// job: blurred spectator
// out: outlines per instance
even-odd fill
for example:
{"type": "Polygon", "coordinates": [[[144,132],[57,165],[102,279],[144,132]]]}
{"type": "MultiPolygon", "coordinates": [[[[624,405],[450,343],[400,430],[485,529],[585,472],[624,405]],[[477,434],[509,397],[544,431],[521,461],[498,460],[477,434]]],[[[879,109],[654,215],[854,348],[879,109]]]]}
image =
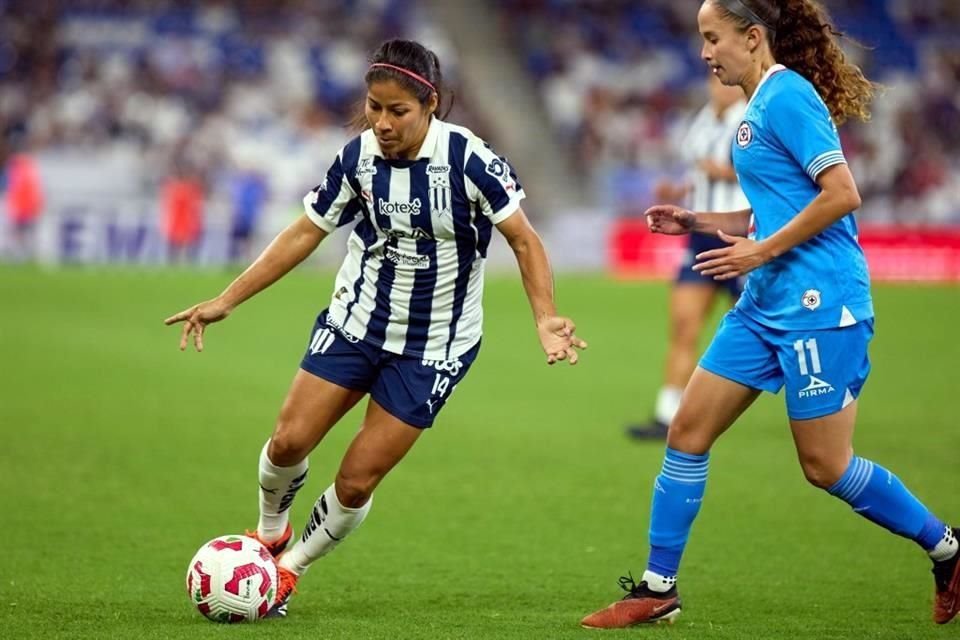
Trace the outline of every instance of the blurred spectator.
{"type": "MultiPolygon", "coordinates": [[[[559,135],[570,142],[572,156],[593,179],[597,201],[623,216],[642,211],[651,200],[656,170],[665,165],[680,166],[680,150],[671,144],[670,132],[680,125],[703,99],[698,80],[705,64],[699,59],[701,43],[695,24],[700,2],[605,0],[494,0],[501,8],[504,26],[515,33],[531,75],[540,85],[545,108],[559,135]]],[[[825,0],[839,27],[867,46],[859,47],[851,40],[847,53],[872,79],[884,85],[874,105],[874,121],[866,125],[851,123],[841,129],[846,154],[861,186],[864,203],[859,215],[868,221],[925,224],[960,223],[960,41],[955,37],[960,25],[960,4],[954,0],[825,0]]]]}
{"type": "Polygon", "coordinates": [[[231,190],[232,222],[229,253],[229,261],[236,263],[249,263],[253,257],[251,249],[251,239],[263,209],[268,193],[264,177],[259,172],[252,170],[241,170],[233,173],[231,190]]]}
{"type": "Polygon", "coordinates": [[[180,171],[169,177],[163,185],[161,192],[162,229],[168,245],[167,259],[172,263],[193,262],[197,259],[197,250],[203,229],[203,215],[204,197],[202,184],[189,171],[180,171]]]}
{"type": "MultiPolygon", "coordinates": [[[[231,225],[237,240],[231,250],[239,257],[254,243],[258,227],[272,227],[265,218],[272,212],[286,215],[316,183],[327,167],[317,165],[317,158],[330,157],[347,139],[346,125],[363,97],[366,53],[382,40],[415,31],[428,44],[443,38],[415,0],[201,0],[157,3],[144,0],[5,0],[0,3],[0,162],[4,162],[11,149],[32,146],[41,165],[52,158],[61,169],[66,159],[108,155],[115,149],[131,159],[129,176],[98,175],[99,183],[69,181],[56,186],[60,202],[79,192],[84,197],[112,198],[117,183],[133,182],[124,197],[157,200],[166,169],[175,162],[187,162],[204,184],[207,215],[232,215],[218,224],[231,225]]],[[[174,230],[177,242],[192,236],[192,222],[174,230]]],[[[185,192],[185,184],[176,179],[169,189],[177,201],[185,192]]],[[[447,79],[456,78],[456,58],[448,55],[447,79]]],[[[460,111],[454,115],[466,125],[482,130],[460,111]]],[[[115,206],[134,208],[127,200],[115,206]]]]}
{"type": "MultiPolygon", "coordinates": [[[[202,177],[208,222],[236,227],[235,253],[256,244],[258,228],[270,235],[325,169],[315,159],[330,156],[347,138],[345,126],[363,94],[364,52],[389,36],[414,36],[444,53],[448,81],[459,74],[452,46],[417,0],[200,0],[158,3],[141,0],[3,0],[0,4],[0,162],[6,167],[12,150],[28,148],[44,176],[53,157],[62,176],[70,176],[65,159],[128,157],[129,177],[100,172],[99,182],[63,179],[45,200],[51,207],[76,193],[110,200],[128,211],[134,198],[156,200],[162,177],[174,159],[187,161],[202,177]],[[247,184],[247,204],[238,207],[237,168],[260,175],[262,190],[247,184]],[[124,203],[112,194],[122,184],[124,203]]],[[[705,98],[699,84],[703,69],[694,17],[700,3],[666,0],[488,0],[500,8],[504,28],[511,31],[559,138],[569,143],[571,160],[592,180],[596,205],[625,216],[644,210],[659,172],[682,169],[682,159],[670,140],[705,98]]],[[[845,125],[840,132],[865,202],[859,215],[867,221],[940,224],[960,221],[960,39],[960,4],[954,0],[825,0],[839,23],[868,48],[849,47],[848,54],[886,87],[875,102],[873,123],[845,125]]],[[[459,91],[453,119],[485,134],[459,91]]]]}
{"type": "Polygon", "coordinates": [[[11,251],[14,261],[29,261],[34,255],[34,228],[43,207],[44,199],[39,170],[35,161],[31,156],[24,153],[18,153],[10,157],[7,167],[6,184],[6,208],[11,230],[11,251]]]}

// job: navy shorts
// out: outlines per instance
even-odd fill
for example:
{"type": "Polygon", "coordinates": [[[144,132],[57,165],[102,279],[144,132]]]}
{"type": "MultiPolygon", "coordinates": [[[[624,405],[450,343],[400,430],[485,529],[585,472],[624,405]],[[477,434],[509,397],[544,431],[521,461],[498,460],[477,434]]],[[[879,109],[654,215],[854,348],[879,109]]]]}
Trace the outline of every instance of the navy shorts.
{"type": "Polygon", "coordinates": [[[429,428],[460,381],[464,378],[480,349],[479,342],[467,352],[452,360],[430,360],[388,352],[368,344],[328,322],[327,310],[323,310],[314,324],[307,350],[299,367],[312,374],[345,388],[366,392],[391,415],[417,428],[429,428]]]}
{"type": "Polygon", "coordinates": [[[719,281],[710,276],[705,276],[691,269],[696,263],[696,255],[702,252],[730,246],[715,236],[697,233],[691,233],[688,237],[687,248],[675,279],[675,283],[698,284],[709,285],[725,290],[735,299],[739,297],[743,288],[743,278],[719,281]]]}
{"type": "Polygon", "coordinates": [[[785,386],[787,414],[790,418],[801,420],[822,417],[838,412],[859,396],[871,369],[867,349],[874,332],[872,318],[847,327],[790,331],[778,330],[760,325],[735,308],[726,314],[713,340],[700,361],[700,366],[713,373],[748,387],[776,393],[785,386]]]}

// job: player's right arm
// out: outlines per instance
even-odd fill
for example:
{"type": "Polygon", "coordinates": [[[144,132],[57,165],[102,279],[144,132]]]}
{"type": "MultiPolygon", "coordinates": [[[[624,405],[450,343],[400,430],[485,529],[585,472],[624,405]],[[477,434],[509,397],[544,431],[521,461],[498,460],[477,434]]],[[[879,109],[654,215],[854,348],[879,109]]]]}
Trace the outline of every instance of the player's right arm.
{"type": "Polygon", "coordinates": [[[732,212],[717,213],[713,212],[693,212],[675,205],[655,205],[644,213],[651,232],[669,235],[680,235],[692,233],[698,233],[716,236],[719,230],[730,236],[747,236],[751,217],[752,209],[748,209],[732,212]]]}
{"type": "Polygon", "coordinates": [[[292,223],[278,235],[253,263],[216,298],[197,304],[166,319],[165,324],[184,323],[181,334],[180,350],[185,350],[191,333],[194,337],[194,344],[197,351],[203,351],[203,333],[206,325],[225,319],[238,305],[274,283],[312,253],[328,233],[304,215],[292,223]]]}

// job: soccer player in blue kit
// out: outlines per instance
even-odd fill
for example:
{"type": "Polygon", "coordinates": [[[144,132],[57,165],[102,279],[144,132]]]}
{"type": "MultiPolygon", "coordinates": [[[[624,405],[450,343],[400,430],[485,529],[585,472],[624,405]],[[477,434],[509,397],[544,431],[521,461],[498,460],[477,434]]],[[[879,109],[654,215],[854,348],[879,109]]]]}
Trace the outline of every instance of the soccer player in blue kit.
{"type": "Polygon", "coordinates": [[[327,235],[344,226],[354,225],[329,305],[315,320],[309,343],[259,463],[260,515],[257,530],[247,534],[263,542],[278,560],[279,586],[271,617],[286,616],[288,599],[301,575],[361,524],[371,509],[373,491],[431,425],[469,369],[480,348],[483,312],[481,305],[485,259],[494,227],[504,236],[516,256],[547,364],[567,359],[573,365],[586,344],[575,335],[573,321],[556,313],[550,267],[544,246],[519,205],[525,194],[509,164],[469,130],[439,119],[442,78],[438,56],[415,41],[390,40],[375,51],[365,77],[367,89],[360,125],[365,130],[341,149],[322,183],[304,197],[305,214],[282,231],[258,259],[218,296],[167,318],[166,324],[183,323],[180,348],[185,349],[191,334],[199,352],[206,326],[226,318],[233,309],[286,274],[309,255],[327,235]],[[369,397],[362,425],[343,457],[333,483],[319,497],[299,538],[287,549],[292,537],[288,510],[307,477],[307,457],[331,428],[365,396],[369,397]]]}
{"type": "Polygon", "coordinates": [[[852,444],[858,397],[871,369],[866,349],[873,334],[873,313],[867,268],[852,212],[860,206],[859,194],[844,157],[834,123],[853,116],[866,120],[873,89],[857,67],[846,63],[824,9],[812,0],[705,0],[697,17],[703,41],[702,57],[724,84],[741,86],[750,101],[733,143],[733,163],[751,208],[737,213],[691,212],[672,205],[653,206],[646,214],[650,230],[666,234],[705,233],[720,236],[729,246],[700,253],[696,270],[721,281],[747,275],[745,290],[734,309],[727,314],[686,388],[678,411],[669,428],[665,458],[654,485],[647,566],[639,585],[629,575],[619,581],[627,596],[582,620],[583,627],[610,628],[673,620],[682,610],[676,583],[681,556],[704,495],[711,445],[763,391],[777,392],[785,386],[787,412],[800,464],[808,481],[849,504],[857,514],[921,546],[932,558],[935,583],[934,621],[943,624],[956,617],[960,603],[960,559],[956,528],[950,528],[911,494],[896,475],[876,463],[854,455],[852,444]]]}

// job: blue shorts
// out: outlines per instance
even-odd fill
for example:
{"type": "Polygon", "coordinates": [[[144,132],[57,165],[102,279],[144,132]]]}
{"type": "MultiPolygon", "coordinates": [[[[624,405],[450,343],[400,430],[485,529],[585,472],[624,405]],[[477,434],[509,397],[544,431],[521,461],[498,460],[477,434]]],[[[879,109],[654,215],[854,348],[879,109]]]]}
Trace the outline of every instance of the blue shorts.
{"type": "Polygon", "coordinates": [[[695,256],[701,252],[730,246],[715,236],[697,233],[691,233],[688,237],[687,248],[675,279],[676,283],[708,285],[725,290],[735,299],[739,297],[742,292],[744,278],[718,281],[709,276],[705,276],[692,269],[696,261],[695,256]]]}
{"type": "Polygon", "coordinates": [[[391,353],[369,345],[329,323],[326,309],[319,314],[311,332],[308,347],[300,365],[303,370],[345,388],[366,392],[391,415],[415,427],[429,428],[460,381],[464,378],[480,349],[479,342],[466,353],[451,360],[437,361],[391,353]]]}
{"type": "Polygon", "coordinates": [[[794,331],[785,331],[768,328],[750,319],[735,308],[726,314],[714,338],[700,362],[701,367],[713,373],[748,387],[776,393],[785,385],[787,413],[790,418],[801,420],[822,417],[838,412],[859,396],[871,369],[867,349],[874,332],[873,318],[848,327],[794,331]]]}

